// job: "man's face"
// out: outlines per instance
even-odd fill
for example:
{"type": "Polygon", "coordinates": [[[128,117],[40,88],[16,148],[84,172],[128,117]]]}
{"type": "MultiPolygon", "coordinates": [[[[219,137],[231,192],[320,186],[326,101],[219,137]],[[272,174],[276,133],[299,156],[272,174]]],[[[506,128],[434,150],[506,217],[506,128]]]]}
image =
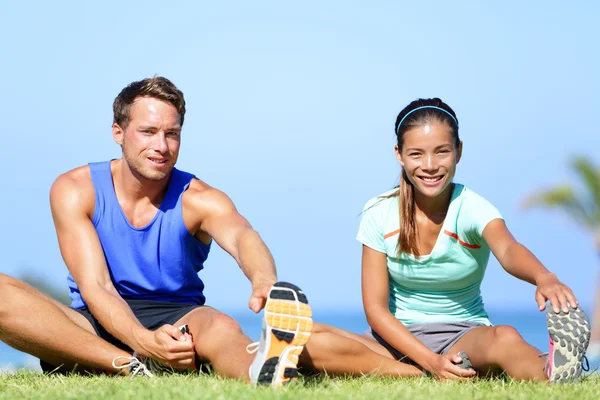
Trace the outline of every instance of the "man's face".
{"type": "Polygon", "coordinates": [[[116,122],[113,126],[113,139],[122,146],[123,157],[133,172],[145,179],[153,181],[157,181],[167,178],[174,167],[178,157],[181,129],[180,116],[175,107],[171,104],[152,97],[138,97],[131,106],[128,126],[123,130],[116,122]]]}

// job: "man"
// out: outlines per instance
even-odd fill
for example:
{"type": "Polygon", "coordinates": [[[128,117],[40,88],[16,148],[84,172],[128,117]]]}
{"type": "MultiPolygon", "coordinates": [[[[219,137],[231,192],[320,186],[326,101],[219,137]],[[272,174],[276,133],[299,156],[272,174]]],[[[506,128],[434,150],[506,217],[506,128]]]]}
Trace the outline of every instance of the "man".
{"type": "Polygon", "coordinates": [[[156,77],[127,85],[114,102],[113,138],[122,148],[122,159],[79,167],[60,176],[52,185],[50,196],[51,208],[61,252],[69,271],[72,308],[65,307],[19,281],[2,275],[3,281],[18,301],[13,311],[20,307],[19,321],[1,325],[0,338],[15,347],[39,357],[44,370],[71,370],[78,366],[122,373],[146,372],[151,359],[176,369],[194,368],[196,356],[200,362],[210,362],[217,373],[225,376],[278,385],[295,377],[298,357],[311,332],[311,312],[301,291],[293,285],[278,284],[273,258],[258,234],[238,212],[228,196],[191,175],[174,168],[178,157],[185,107],[184,95],[167,78],[156,77]],[[213,239],[236,260],[252,284],[249,308],[258,313],[269,300],[265,334],[273,330],[273,340],[263,340],[256,357],[245,350],[250,340],[230,317],[204,305],[203,283],[197,275],[207,256],[213,239]],[[176,328],[186,324],[189,334],[176,328]],[[281,314],[279,319],[270,317],[273,311],[281,314]]]}
{"type": "Polygon", "coordinates": [[[176,169],[185,110],[184,94],[162,76],[131,83],[114,100],[113,139],[122,147],[122,159],[84,165],[59,176],[52,186],[50,196],[51,208],[61,253],[69,271],[71,308],[64,306],[22,282],[0,273],[0,341],[40,358],[44,371],[97,370],[123,374],[151,374],[159,365],[180,369],[196,368],[198,363],[210,363],[215,372],[226,377],[238,378],[255,383],[279,386],[296,378],[299,359],[305,367],[336,374],[355,374],[373,373],[396,376],[414,376],[422,374],[418,368],[394,361],[386,350],[374,341],[331,327],[316,324],[309,347],[303,352],[312,330],[311,310],[302,291],[293,285],[277,281],[273,258],[264,243],[245,218],[240,215],[227,195],[187,173],[176,169]],[[204,304],[203,283],[197,275],[207,257],[213,240],[235,259],[252,284],[249,306],[255,313],[266,307],[260,344],[251,351],[250,340],[232,318],[204,304]]]}

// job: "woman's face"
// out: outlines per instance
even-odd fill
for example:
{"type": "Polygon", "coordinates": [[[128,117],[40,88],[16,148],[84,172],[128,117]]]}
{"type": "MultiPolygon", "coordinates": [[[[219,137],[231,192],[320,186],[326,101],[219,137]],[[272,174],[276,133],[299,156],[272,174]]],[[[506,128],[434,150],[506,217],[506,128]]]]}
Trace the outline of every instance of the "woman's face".
{"type": "Polygon", "coordinates": [[[396,156],[406,173],[409,180],[420,193],[427,197],[435,197],[443,193],[452,181],[456,171],[456,166],[460,159],[462,150],[462,142],[456,147],[451,128],[447,124],[436,121],[432,121],[409,130],[404,135],[403,146],[401,150],[396,146],[396,156]]]}

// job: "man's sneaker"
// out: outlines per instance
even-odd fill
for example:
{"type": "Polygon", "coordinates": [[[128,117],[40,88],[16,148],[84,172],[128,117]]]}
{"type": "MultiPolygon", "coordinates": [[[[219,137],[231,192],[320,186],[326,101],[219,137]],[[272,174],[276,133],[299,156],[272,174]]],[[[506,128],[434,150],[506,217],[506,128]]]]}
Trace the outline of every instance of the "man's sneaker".
{"type": "Polygon", "coordinates": [[[153,375],[145,364],[136,357],[134,356],[130,357],[120,356],[114,359],[112,363],[114,368],[121,369],[128,368],[129,376],[132,378],[138,375],[142,376],[153,377],[153,375]],[[126,360],[127,362],[120,365],[116,365],[117,360],[126,360]]]}
{"type": "MultiPolygon", "coordinates": [[[[174,372],[174,369],[168,366],[164,365],[150,357],[145,356],[134,351],[131,357],[120,356],[115,358],[112,363],[114,368],[122,369],[129,368],[129,375],[132,377],[138,375],[142,375],[150,377],[157,373],[174,372]],[[117,366],[115,362],[121,359],[129,361],[124,364],[117,366]]],[[[187,323],[177,328],[184,334],[189,334],[189,329],[187,323]]],[[[195,364],[192,369],[196,369],[195,364]]]]}
{"type": "Polygon", "coordinates": [[[251,353],[256,352],[255,358],[249,369],[250,380],[254,384],[278,387],[298,378],[297,366],[299,357],[310,336],[312,328],[312,311],[304,294],[299,288],[292,284],[284,282],[278,282],[272,286],[265,307],[260,342],[249,345],[247,349],[251,353]]]}
{"type": "Polygon", "coordinates": [[[546,319],[549,335],[549,349],[546,367],[546,372],[550,383],[563,383],[574,382],[581,376],[584,358],[590,339],[590,323],[586,315],[580,308],[574,309],[570,309],[569,313],[565,313],[561,310],[557,315],[549,304],[546,309],[546,319]]]}

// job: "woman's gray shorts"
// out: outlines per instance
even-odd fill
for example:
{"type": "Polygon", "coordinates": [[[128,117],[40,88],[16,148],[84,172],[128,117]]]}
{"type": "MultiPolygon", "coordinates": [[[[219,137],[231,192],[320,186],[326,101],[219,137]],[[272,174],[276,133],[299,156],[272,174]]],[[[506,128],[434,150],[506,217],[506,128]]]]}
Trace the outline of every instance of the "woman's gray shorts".
{"type": "MultiPolygon", "coordinates": [[[[420,341],[433,352],[439,354],[444,354],[465,334],[473,328],[487,326],[483,324],[472,322],[456,322],[454,323],[429,323],[405,325],[408,330],[420,341]]],[[[363,335],[371,338],[375,340],[385,347],[396,359],[406,363],[415,364],[413,361],[394,348],[373,330],[369,329],[363,335]]]]}

